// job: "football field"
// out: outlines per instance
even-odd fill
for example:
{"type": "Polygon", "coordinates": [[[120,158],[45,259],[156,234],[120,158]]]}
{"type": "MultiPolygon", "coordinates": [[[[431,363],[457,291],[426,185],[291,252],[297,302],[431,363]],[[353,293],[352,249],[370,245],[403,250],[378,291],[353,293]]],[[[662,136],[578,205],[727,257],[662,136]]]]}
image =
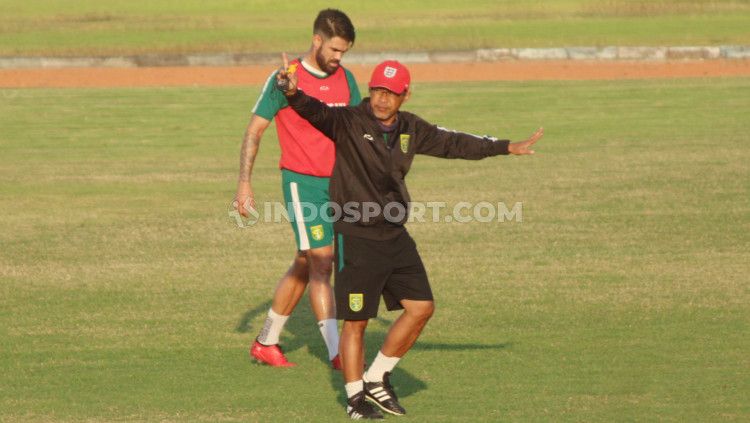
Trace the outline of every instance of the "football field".
{"type": "MultiPolygon", "coordinates": [[[[391,378],[411,421],[743,421],[750,419],[750,336],[750,118],[750,80],[743,77],[626,81],[420,83],[404,108],[445,127],[521,140],[543,125],[546,133],[532,157],[501,157],[475,162],[418,157],[407,179],[415,202],[522,204],[522,221],[449,223],[441,219],[410,224],[432,282],[438,310],[415,347],[401,362],[391,378]]],[[[54,89],[0,89],[0,421],[346,421],[341,375],[328,369],[326,352],[306,298],[292,316],[281,340],[295,369],[275,369],[253,364],[246,348],[261,326],[276,280],[290,264],[294,247],[291,229],[285,221],[239,228],[227,212],[235,192],[239,143],[260,86],[221,88],[54,89]]],[[[253,178],[258,202],[282,201],[276,133],[272,128],[265,134],[253,178]]],[[[373,358],[395,314],[383,311],[366,332],[367,360],[373,358]]]]}
{"type": "Polygon", "coordinates": [[[310,34],[312,19],[320,9],[331,7],[339,8],[347,12],[358,30],[355,51],[382,51],[459,50],[506,47],[712,45],[750,45],[750,3],[746,0],[476,0],[469,2],[457,2],[452,0],[352,2],[343,0],[270,1],[264,0],[159,0],[112,0],[105,2],[94,0],[79,0],[64,2],[57,0],[4,0],[0,7],[0,56],[55,56],[210,53],[276,53],[293,47],[303,49],[310,34]]]}

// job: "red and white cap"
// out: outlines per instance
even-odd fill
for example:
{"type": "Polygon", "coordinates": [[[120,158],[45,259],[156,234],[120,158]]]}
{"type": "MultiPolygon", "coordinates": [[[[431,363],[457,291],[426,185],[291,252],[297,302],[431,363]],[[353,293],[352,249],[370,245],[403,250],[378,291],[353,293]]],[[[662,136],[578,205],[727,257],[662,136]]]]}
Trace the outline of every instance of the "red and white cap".
{"type": "Polygon", "coordinates": [[[385,88],[397,94],[401,94],[409,89],[410,81],[410,74],[407,68],[399,62],[394,60],[388,60],[377,65],[373,71],[369,84],[369,88],[385,88]]]}

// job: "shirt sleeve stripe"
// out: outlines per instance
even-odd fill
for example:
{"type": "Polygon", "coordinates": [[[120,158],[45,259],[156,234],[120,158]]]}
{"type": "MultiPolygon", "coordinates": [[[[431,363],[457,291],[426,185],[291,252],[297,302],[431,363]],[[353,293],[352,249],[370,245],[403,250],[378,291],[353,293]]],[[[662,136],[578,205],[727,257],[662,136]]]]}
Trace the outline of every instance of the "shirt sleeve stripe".
{"type": "Polygon", "coordinates": [[[492,141],[496,141],[499,140],[495,137],[494,137],[487,135],[480,136],[480,135],[473,134],[454,130],[439,126],[437,126],[437,129],[446,132],[459,133],[471,136],[476,138],[483,139],[487,139],[492,141]]]}
{"type": "Polygon", "coordinates": [[[264,84],[262,91],[257,100],[252,110],[252,113],[255,114],[262,100],[265,98],[267,91],[271,85],[271,80],[276,77],[275,76],[277,71],[273,71],[267,79],[264,84]]]}

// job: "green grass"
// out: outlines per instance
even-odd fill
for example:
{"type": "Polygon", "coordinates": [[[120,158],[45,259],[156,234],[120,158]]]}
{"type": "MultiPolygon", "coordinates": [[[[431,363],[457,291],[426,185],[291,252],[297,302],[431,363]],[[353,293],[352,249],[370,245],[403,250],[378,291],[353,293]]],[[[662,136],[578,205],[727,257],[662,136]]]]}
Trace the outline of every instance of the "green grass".
{"type": "Polygon", "coordinates": [[[542,47],[574,45],[701,45],[750,44],[750,0],[703,1],[693,0],[607,0],[503,1],[484,0],[470,2],[438,1],[319,2],[234,1],[91,1],[62,2],[58,0],[27,1],[9,0],[0,4],[0,55],[96,55],[203,52],[258,52],[301,51],[307,49],[313,18],[324,7],[340,7],[350,15],[357,29],[356,51],[395,51],[467,49],[502,47],[542,47]]]}
{"type": "MultiPolygon", "coordinates": [[[[746,276],[750,270],[750,120],[749,79],[695,79],[650,81],[417,84],[408,109],[445,126],[520,139],[542,124],[547,129],[534,157],[502,157],[473,163],[418,157],[408,178],[414,200],[523,203],[523,223],[412,223],[410,230],[420,247],[436,296],[438,310],[415,348],[401,362],[393,378],[412,421],[742,421],[750,419],[748,367],[750,302],[746,276]]],[[[287,371],[251,365],[244,350],[261,325],[275,281],[290,262],[294,246],[289,225],[264,223],[244,230],[234,225],[226,213],[235,188],[239,142],[258,87],[231,88],[0,90],[0,341],[0,421],[343,421],[341,376],[326,369],[324,347],[306,301],[293,316],[281,340],[298,367],[287,371]]],[[[267,131],[256,168],[255,186],[260,202],[281,199],[275,131],[267,131]]],[[[368,359],[372,358],[394,314],[384,312],[368,329],[368,359]]]]}

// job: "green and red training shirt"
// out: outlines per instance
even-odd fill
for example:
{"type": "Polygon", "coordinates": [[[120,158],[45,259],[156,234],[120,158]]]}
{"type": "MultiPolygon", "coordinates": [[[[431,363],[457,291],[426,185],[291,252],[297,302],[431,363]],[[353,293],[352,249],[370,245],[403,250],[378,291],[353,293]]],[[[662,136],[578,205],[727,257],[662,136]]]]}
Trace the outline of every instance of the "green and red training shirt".
{"type": "MultiPolygon", "coordinates": [[[[331,177],[335,160],[335,146],[333,142],[290,108],[284,95],[274,87],[278,70],[274,71],[265,83],[263,90],[252,112],[270,121],[275,117],[278,137],[281,149],[280,168],[307,175],[319,177],[331,177]]],[[[350,71],[341,66],[330,76],[312,67],[300,59],[296,59],[289,64],[297,66],[298,86],[311,96],[333,107],[360,104],[361,96],[354,77],[350,71]]]]}

